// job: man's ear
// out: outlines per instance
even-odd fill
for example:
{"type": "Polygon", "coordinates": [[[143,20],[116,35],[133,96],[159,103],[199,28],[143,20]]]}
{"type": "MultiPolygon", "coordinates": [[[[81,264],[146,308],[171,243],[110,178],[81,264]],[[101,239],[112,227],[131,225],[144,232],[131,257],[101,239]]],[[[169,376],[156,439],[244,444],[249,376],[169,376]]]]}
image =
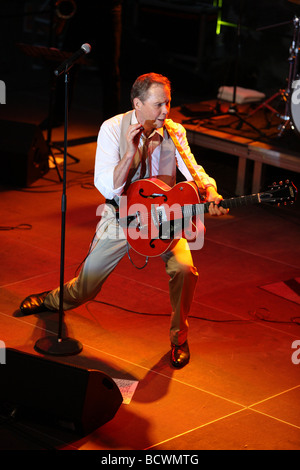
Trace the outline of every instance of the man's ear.
{"type": "Polygon", "coordinates": [[[142,104],[141,100],[137,97],[135,98],[134,98],[133,102],[134,108],[138,110],[140,109],[142,104]]]}

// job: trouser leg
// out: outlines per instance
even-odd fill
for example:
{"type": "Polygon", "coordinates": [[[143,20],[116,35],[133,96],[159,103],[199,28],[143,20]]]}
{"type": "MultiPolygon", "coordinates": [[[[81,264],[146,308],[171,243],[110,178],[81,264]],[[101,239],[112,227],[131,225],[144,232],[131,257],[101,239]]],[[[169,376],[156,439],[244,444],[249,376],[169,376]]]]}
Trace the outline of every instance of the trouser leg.
{"type": "MultiPolygon", "coordinates": [[[[95,297],[100,291],[105,280],[125,254],[127,242],[122,234],[118,233],[119,227],[114,218],[106,220],[104,217],[97,232],[91,251],[84,264],[79,276],[66,283],[64,287],[64,298],[63,309],[66,310],[74,308],[95,297]]],[[[169,292],[172,309],[170,329],[170,339],[173,344],[180,345],[186,341],[188,330],[188,317],[198,276],[197,270],[194,266],[188,244],[185,239],[180,239],[171,251],[161,256],[165,263],[167,272],[170,277],[169,286],[169,292]]],[[[53,310],[59,310],[60,289],[56,288],[48,294],[44,302],[46,307],[53,310]]]]}
{"type": "Polygon", "coordinates": [[[198,278],[198,273],[196,268],[194,267],[192,258],[187,241],[184,239],[180,239],[172,251],[162,255],[162,259],[166,262],[166,271],[170,277],[169,284],[169,292],[172,309],[170,329],[170,339],[173,344],[180,345],[186,341],[188,332],[188,316],[193,298],[194,292],[198,278]]]}
{"type": "MultiPolygon", "coordinates": [[[[64,284],[63,306],[63,310],[72,309],[92,299],[99,293],[104,282],[108,276],[117,265],[126,252],[126,241],[124,237],[120,238],[117,225],[114,217],[109,218],[108,220],[104,217],[101,222],[100,227],[98,227],[91,251],[86,260],[78,276],[64,284]]],[[[45,306],[51,310],[59,310],[60,287],[58,287],[49,293],[44,302],[45,306]]]]}

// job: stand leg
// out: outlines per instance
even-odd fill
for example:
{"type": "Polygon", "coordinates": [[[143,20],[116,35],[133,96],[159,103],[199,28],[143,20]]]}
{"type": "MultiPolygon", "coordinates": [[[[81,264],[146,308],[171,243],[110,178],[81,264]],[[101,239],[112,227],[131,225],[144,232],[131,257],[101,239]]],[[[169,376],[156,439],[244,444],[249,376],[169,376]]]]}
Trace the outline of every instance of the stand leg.
{"type": "Polygon", "coordinates": [[[236,45],[236,51],[234,73],[234,78],[233,95],[232,102],[227,112],[220,115],[234,115],[239,119],[238,129],[242,128],[243,124],[246,124],[256,132],[257,132],[260,137],[265,137],[264,133],[246,120],[245,118],[241,117],[237,110],[236,98],[238,77],[240,56],[241,56],[241,27],[243,4],[243,0],[241,0],[239,7],[239,17],[237,26],[236,45]]]}
{"type": "Polygon", "coordinates": [[[261,137],[265,137],[265,135],[261,130],[257,128],[246,120],[245,118],[241,117],[239,113],[231,106],[231,107],[228,112],[228,114],[233,115],[235,115],[238,119],[240,121],[238,127],[236,128],[241,129],[243,124],[245,124],[247,125],[260,135],[261,137]]]}
{"type": "Polygon", "coordinates": [[[288,59],[289,63],[289,72],[287,82],[287,90],[280,90],[275,94],[264,102],[255,110],[247,116],[252,116],[256,112],[263,107],[266,107],[276,114],[280,119],[284,121],[278,128],[279,131],[277,137],[282,137],[282,136],[289,125],[291,120],[290,111],[290,105],[292,85],[296,77],[297,71],[298,58],[300,42],[299,28],[300,24],[300,19],[295,15],[293,22],[294,27],[293,34],[292,43],[290,47],[290,55],[288,59]],[[285,108],[284,115],[282,115],[272,107],[268,104],[280,95],[282,99],[285,103],[285,108]]]}
{"type": "Polygon", "coordinates": [[[278,111],[269,104],[270,103],[274,101],[278,96],[282,96],[283,90],[280,90],[269,98],[263,102],[256,108],[252,111],[253,112],[248,113],[247,117],[251,117],[252,116],[257,112],[264,107],[268,108],[270,110],[275,114],[278,114],[278,111]]]}
{"type": "Polygon", "coordinates": [[[48,143],[48,146],[49,152],[53,160],[55,167],[56,170],[59,178],[59,181],[62,182],[63,180],[63,178],[61,176],[56,160],[55,156],[52,150],[52,148],[48,143]]]}

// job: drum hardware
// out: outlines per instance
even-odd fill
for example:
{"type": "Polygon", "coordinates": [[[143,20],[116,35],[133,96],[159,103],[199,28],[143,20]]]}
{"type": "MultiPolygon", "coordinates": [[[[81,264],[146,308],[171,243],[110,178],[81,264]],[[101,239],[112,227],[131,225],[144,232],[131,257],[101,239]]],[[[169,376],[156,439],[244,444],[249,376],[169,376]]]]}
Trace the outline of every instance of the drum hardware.
{"type": "Polygon", "coordinates": [[[233,93],[232,97],[231,102],[226,112],[221,112],[220,101],[219,96],[215,108],[215,113],[211,120],[215,118],[219,118],[223,116],[234,116],[237,122],[236,129],[241,129],[245,124],[249,127],[255,132],[262,138],[266,136],[264,133],[250,122],[238,112],[237,99],[237,86],[241,52],[241,31],[246,27],[242,25],[242,19],[243,1],[239,1],[239,10],[238,21],[236,27],[236,51],[234,63],[234,76],[233,93]]]}
{"type": "MultiPolygon", "coordinates": [[[[281,137],[289,126],[294,129],[291,113],[292,91],[297,76],[298,58],[300,47],[300,19],[296,15],[293,20],[293,35],[291,45],[289,51],[289,56],[288,60],[289,64],[289,71],[286,89],[281,89],[272,96],[259,105],[255,110],[248,114],[248,117],[252,116],[260,109],[267,107],[269,110],[283,121],[278,127],[278,132],[277,137],[281,137]],[[278,96],[284,104],[284,113],[280,114],[271,104],[278,96]]],[[[291,23],[292,22],[287,22],[261,28],[256,31],[261,31],[265,29],[272,28],[291,23]]]]}
{"type": "Polygon", "coordinates": [[[297,79],[293,82],[292,87],[293,87],[293,91],[291,95],[290,107],[291,121],[291,128],[297,132],[300,137],[300,80],[298,76],[297,79]]]}

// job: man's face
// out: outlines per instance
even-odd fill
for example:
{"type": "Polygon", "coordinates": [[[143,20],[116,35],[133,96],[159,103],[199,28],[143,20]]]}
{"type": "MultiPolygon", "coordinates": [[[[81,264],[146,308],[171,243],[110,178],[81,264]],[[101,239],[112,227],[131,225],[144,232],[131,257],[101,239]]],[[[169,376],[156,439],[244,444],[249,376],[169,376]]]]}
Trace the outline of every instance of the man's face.
{"type": "Polygon", "coordinates": [[[169,87],[159,84],[154,84],[149,88],[147,98],[143,103],[139,98],[135,98],[134,102],[134,106],[136,111],[136,115],[139,122],[143,125],[146,132],[151,129],[163,127],[165,120],[168,116],[170,109],[171,96],[169,87]]]}

